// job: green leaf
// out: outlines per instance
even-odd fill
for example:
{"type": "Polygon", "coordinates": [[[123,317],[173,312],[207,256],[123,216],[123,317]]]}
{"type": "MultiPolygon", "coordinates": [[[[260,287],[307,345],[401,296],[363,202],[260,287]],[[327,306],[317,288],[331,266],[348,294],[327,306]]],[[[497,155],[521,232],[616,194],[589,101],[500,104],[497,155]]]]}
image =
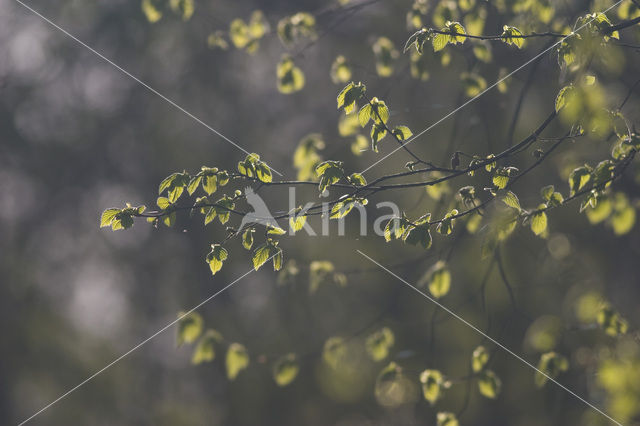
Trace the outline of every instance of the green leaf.
{"type": "Polygon", "coordinates": [[[323,360],[330,366],[334,369],[337,369],[341,361],[343,361],[347,354],[347,348],[344,339],[341,337],[330,337],[325,343],[323,347],[323,360]]]}
{"type": "Polygon", "coordinates": [[[615,208],[613,215],[610,218],[610,222],[614,232],[617,235],[623,235],[629,232],[633,227],[635,223],[636,219],[636,212],[634,207],[632,206],[625,199],[626,203],[622,206],[619,206],[617,202],[615,208]]]}
{"type": "Polygon", "coordinates": [[[376,123],[372,125],[371,129],[372,151],[378,153],[378,145],[379,141],[383,139],[387,135],[387,131],[384,125],[376,123]]]}
{"type": "Polygon", "coordinates": [[[268,183],[272,182],[272,174],[271,170],[267,165],[267,164],[261,161],[258,161],[255,166],[257,175],[257,178],[262,182],[268,183]]]}
{"type": "Polygon", "coordinates": [[[550,185],[543,187],[540,192],[542,197],[545,202],[550,200],[555,191],[553,185],[550,185]]]}
{"type": "Polygon", "coordinates": [[[357,204],[362,205],[366,204],[366,200],[363,199],[347,197],[342,200],[338,201],[331,209],[330,218],[335,219],[339,219],[345,217],[357,204]]]}
{"type": "Polygon", "coordinates": [[[300,68],[296,67],[291,57],[285,54],[277,66],[277,87],[280,92],[284,94],[291,94],[301,90],[305,84],[305,78],[304,74],[300,68]]]}
{"type": "Polygon", "coordinates": [[[396,126],[393,131],[393,133],[400,141],[404,141],[410,138],[413,134],[412,131],[406,126],[402,125],[400,126],[396,126]]]}
{"type": "Polygon", "coordinates": [[[226,366],[227,376],[231,381],[235,380],[239,373],[243,370],[247,368],[249,364],[249,355],[246,349],[242,344],[236,343],[232,343],[229,347],[226,356],[226,360],[225,362],[226,366]]]}
{"type": "Polygon", "coordinates": [[[339,93],[337,97],[337,109],[339,109],[344,106],[348,105],[345,105],[346,97],[347,93],[348,93],[353,89],[354,85],[355,85],[353,81],[349,83],[339,92],[339,93]]]}
{"type": "Polygon", "coordinates": [[[154,23],[161,19],[162,13],[155,4],[154,0],[142,0],[141,8],[147,19],[150,23],[154,23]]]}
{"type": "Polygon", "coordinates": [[[111,226],[116,216],[122,210],[115,208],[109,208],[111,209],[106,209],[102,214],[101,216],[100,227],[107,227],[111,226]]]}
{"type": "Polygon", "coordinates": [[[388,327],[384,327],[367,337],[366,342],[366,347],[368,355],[375,361],[380,361],[386,358],[395,341],[393,332],[388,327]]]}
{"type": "Polygon", "coordinates": [[[506,205],[519,211],[521,210],[519,200],[515,193],[514,193],[510,191],[505,192],[507,193],[502,194],[500,198],[506,205]]]}
{"type": "Polygon", "coordinates": [[[607,334],[613,337],[626,334],[628,327],[628,322],[617,312],[610,306],[605,304],[599,311],[597,315],[597,323],[605,332],[607,334]]]}
{"type": "Polygon", "coordinates": [[[492,179],[492,182],[496,188],[501,189],[505,189],[509,181],[509,177],[498,173],[495,173],[492,179]]]}
{"type": "Polygon", "coordinates": [[[188,190],[189,195],[192,195],[195,191],[199,185],[202,179],[202,176],[198,175],[199,176],[194,176],[189,183],[187,187],[187,192],[188,190]]]}
{"type": "Polygon", "coordinates": [[[490,399],[495,399],[500,392],[502,383],[498,376],[492,371],[486,370],[481,373],[478,379],[478,386],[480,394],[490,399]]]}
{"type": "Polygon", "coordinates": [[[489,353],[484,346],[479,346],[473,351],[472,358],[472,370],[477,373],[483,370],[489,360],[489,353]]]}
{"type": "Polygon", "coordinates": [[[387,123],[390,115],[389,110],[384,101],[380,100],[375,96],[370,102],[371,108],[371,118],[374,122],[379,124],[383,123],[387,123]]]}
{"type": "Polygon", "coordinates": [[[451,284],[451,274],[444,261],[437,261],[427,272],[424,278],[418,283],[422,285],[426,283],[431,294],[437,299],[443,297],[449,292],[451,284]]]}
{"type": "Polygon", "coordinates": [[[587,183],[591,180],[591,173],[592,171],[590,167],[585,165],[585,166],[574,169],[570,174],[569,179],[570,195],[574,195],[578,191],[585,187],[587,183]]]}
{"type": "Polygon", "coordinates": [[[458,22],[453,22],[447,21],[445,25],[444,31],[448,31],[451,35],[449,35],[449,42],[453,44],[464,43],[467,39],[466,35],[466,31],[464,27],[458,22]]]}
{"type": "Polygon", "coordinates": [[[575,88],[573,85],[569,85],[562,88],[559,92],[556,98],[555,103],[555,111],[558,112],[562,109],[568,105],[575,90],[575,88]]]}
{"type": "Polygon", "coordinates": [[[171,227],[175,224],[176,220],[176,212],[171,212],[163,217],[163,222],[167,227],[171,227]]]}
{"type": "Polygon", "coordinates": [[[589,208],[584,211],[588,219],[591,224],[597,224],[609,218],[613,210],[613,205],[611,201],[608,197],[604,197],[599,199],[595,207],[589,208]]]}
{"type": "Polygon", "coordinates": [[[563,356],[554,352],[549,352],[542,355],[538,364],[537,369],[544,373],[536,372],[535,375],[535,382],[536,386],[541,387],[548,381],[548,377],[555,379],[560,373],[568,370],[569,364],[567,359],[563,356]]]}
{"type": "Polygon", "coordinates": [[[507,44],[512,44],[521,49],[524,43],[523,33],[515,27],[504,25],[503,30],[503,34],[502,32],[501,39],[507,44]]]}
{"type": "Polygon", "coordinates": [[[326,161],[321,163],[316,166],[316,174],[320,177],[319,186],[319,191],[323,192],[331,185],[338,182],[344,175],[343,163],[339,161],[326,161]]]}
{"type": "Polygon", "coordinates": [[[344,108],[346,114],[349,114],[354,111],[356,106],[356,102],[360,100],[364,95],[366,91],[366,86],[359,82],[359,83],[350,82],[337,96],[337,109],[344,108]]]}
{"type": "Polygon", "coordinates": [[[277,360],[273,368],[273,376],[275,381],[277,385],[282,387],[287,385],[294,381],[297,376],[299,371],[299,367],[295,353],[290,353],[277,360]]]}
{"type": "Polygon", "coordinates": [[[254,252],[253,261],[254,268],[256,271],[268,261],[270,256],[270,249],[269,245],[265,243],[257,248],[254,252]]]}
{"type": "Polygon", "coordinates": [[[179,320],[177,330],[177,344],[181,345],[185,343],[189,344],[194,342],[201,334],[203,326],[203,320],[200,314],[196,312],[191,312],[187,314],[181,311],[178,315],[179,320]]]}
{"type": "Polygon", "coordinates": [[[176,13],[182,17],[183,21],[189,20],[193,14],[195,6],[194,4],[194,0],[170,0],[169,4],[172,10],[176,13]]]}
{"type": "Polygon", "coordinates": [[[454,217],[458,215],[459,213],[457,209],[453,209],[451,212],[447,213],[447,215],[439,222],[437,226],[437,230],[440,234],[444,235],[448,235],[452,233],[455,221],[454,217]]]}
{"type": "Polygon", "coordinates": [[[539,211],[541,212],[534,213],[531,219],[531,228],[535,235],[541,235],[546,231],[547,227],[547,214],[543,211],[539,211]]]}
{"type": "Polygon", "coordinates": [[[368,122],[370,121],[372,113],[372,107],[370,103],[366,103],[368,104],[363,105],[361,109],[359,110],[358,115],[358,120],[361,127],[365,127],[368,122]]]}
{"type": "Polygon", "coordinates": [[[267,242],[260,246],[254,251],[253,262],[254,268],[256,271],[262,266],[271,258],[273,263],[274,271],[277,271],[281,269],[283,261],[283,253],[281,249],[277,247],[277,243],[272,240],[268,240],[267,242]]]}
{"type": "MultiPolygon", "coordinates": [[[[606,160],[599,163],[592,172],[592,185],[595,187],[605,186],[609,186],[604,184],[607,184],[612,179],[615,167],[614,162],[610,160],[606,160]]],[[[598,189],[603,189],[602,187],[598,189]]]]}
{"type": "Polygon", "coordinates": [[[367,184],[366,180],[362,174],[358,173],[354,173],[349,176],[348,176],[347,180],[353,185],[359,187],[364,186],[367,184]]]}
{"type": "Polygon", "coordinates": [[[217,188],[218,180],[218,176],[216,175],[208,175],[203,178],[202,186],[207,195],[211,195],[212,193],[216,192],[217,188]]]}
{"type": "Polygon", "coordinates": [[[333,263],[329,261],[312,261],[309,267],[309,292],[314,294],[322,283],[328,280],[332,280],[338,284],[343,285],[344,283],[339,274],[335,273],[335,269],[333,263]]]}
{"type": "Polygon", "coordinates": [[[459,426],[459,423],[454,413],[448,412],[438,412],[436,417],[437,421],[437,426],[459,426]]]}
{"type": "Polygon", "coordinates": [[[222,267],[224,262],[228,256],[228,251],[219,244],[211,244],[211,252],[208,253],[206,257],[206,261],[209,265],[212,273],[214,276],[222,267]]]}
{"type": "Polygon", "coordinates": [[[423,46],[426,40],[428,40],[431,35],[431,31],[424,29],[419,30],[410,36],[405,45],[403,51],[405,54],[409,50],[412,45],[414,45],[418,53],[422,54],[423,50],[423,46]]]}
{"type": "Polygon", "coordinates": [[[460,76],[465,92],[468,97],[475,97],[479,95],[487,88],[487,83],[485,79],[481,76],[475,73],[464,72],[460,76]]]}
{"type": "Polygon", "coordinates": [[[350,80],[352,76],[352,72],[350,67],[346,59],[343,55],[338,55],[332,64],[330,74],[331,78],[334,83],[345,83],[350,80]]]}
{"type": "Polygon", "coordinates": [[[432,244],[432,238],[428,224],[418,226],[410,226],[408,230],[404,234],[404,242],[414,245],[420,245],[425,249],[429,249],[432,244]]]}
{"type": "Polygon", "coordinates": [[[427,369],[422,372],[420,376],[420,382],[422,386],[423,397],[432,405],[442,396],[442,388],[444,384],[444,378],[441,372],[437,370],[433,370],[427,369]]]}
{"type": "Polygon", "coordinates": [[[167,209],[171,204],[172,204],[168,198],[164,197],[158,197],[157,202],[158,207],[163,210],[167,209]]]}
{"type": "Polygon", "coordinates": [[[179,199],[182,194],[184,190],[190,182],[191,179],[187,172],[181,173],[174,173],[166,178],[160,183],[159,188],[159,195],[166,190],[168,193],[168,198],[171,203],[175,203],[179,199]]]}
{"type": "Polygon", "coordinates": [[[448,44],[449,40],[449,35],[445,34],[438,33],[433,36],[432,40],[432,44],[434,52],[437,52],[443,49],[448,44]]]}
{"type": "Polygon", "coordinates": [[[305,215],[298,215],[292,214],[289,219],[290,228],[295,232],[296,232],[302,229],[307,220],[307,216],[305,215]]]}
{"type": "Polygon", "coordinates": [[[273,226],[267,225],[267,234],[272,235],[282,235],[286,234],[286,231],[283,229],[279,227],[275,227],[273,226]]]}
{"type": "Polygon", "coordinates": [[[245,230],[242,236],[242,244],[245,249],[250,250],[253,244],[254,240],[254,234],[255,230],[254,228],[250,228],[245,230]]]}
{"type": "Polygon", "coordinates": [[[400,218],[391,218],[385,225],[384,233],[385,241],[390,242],[392,238],[397,239],[401,237],[405,231],[405,228],[403,222],[400,218]]]}
{"type": "Polygon", "coordinates": [[[206,362],[212,362],[215,358],[215,348],[214,344],[219,343],[223,340],[222,335],[215,330],[209,329],[204,333],[202,337],[198,342],[193,353],[191,363],[197,365],[206,362]]]}
{"type": "Polygon", "coordinates": [[[375,42],[372,47],[376,61],[376,70],[378,75],[382,77],[388,77],[392,75],[394,68],[394,63],[399,55],[392,41],[386,37],[379,37],[375,42]]]}

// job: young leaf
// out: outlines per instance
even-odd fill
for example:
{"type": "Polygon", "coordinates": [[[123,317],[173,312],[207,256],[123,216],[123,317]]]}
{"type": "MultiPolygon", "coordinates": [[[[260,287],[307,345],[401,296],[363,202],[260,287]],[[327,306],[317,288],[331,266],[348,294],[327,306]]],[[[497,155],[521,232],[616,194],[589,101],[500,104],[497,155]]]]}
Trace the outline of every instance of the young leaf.
{"type": "Polygon", "coordinates": [[[434,52],[437,52],[443,49],[448,44],[449,40],[449,36],[446,34],[437,33],[433,35],[432,40],[432,44],[434,52]]]}
{"type": "Polygon", "coordinates": [[[585,165],[585,166],[574,169],[570,174],[569,179],[570,195],[574,195],[578,191],[585,187],[587,183],[591,180],[591,173],[592,171],[590,167],[585,165]]]}
{"type": "Polygon", "coordinates": [[[341,90],[337,97],[337,109],[344,108],[346,114],[349,114],[355,110],[356,104],[365,93],[366,91],[366,86],[359,82],[358,84],[351,82],[341,90]]]}
{"type": "Polygon", "coordinates": [[[347,347],[343,338],[339,337],[330,337],[325,343],[323,347],[323,352],[322,356],[324,361],[330,366],[334,369],[336,369],[347,354],[347,347]]]}
{"type": "Polygon", "coordinates": [[[178,345],[193,343],[201,334],[203,325],[203,320],[200,314],[196,312],[191,312],[185,315],[185,312],[180,312],[178,315],[177,342],[178,345]]]}
{"type": "Polygon", "coordinates": [[[493,371],[487,370],[481,373],[478,380],[478,387],[481,394],[487,398],[492,399],[496,399],[501,389],[501,381],[497,375],[493,371]]]}
{"type": "Polygon", "coordinates": [[[254,236],[255,228],[250,228],[245,230],[242,236],[242,244],[245,249],[250,250],[253,244],[254,240],[254,236]]]}
{"type": "Polygon", "coordinates": [[[195,191],[199,185],[202,179],[202,176],[197,175],[199,176],[194,176],[189,183],[187,187],[187,192],[188,190],[189,195],[192,195],[195,191]]]}
{"type": "Polygon", "coordinates": [[[365,127],[368,122],[370,121],[372,114],[372,107],[370,103],[366,103],[368,104],[363,105],[361,109],[359,110],[358,115],[358,120],[361,127],[365,127]]]}
{"type": "Polygon", "coordinates": [[[343,163],[339,161],[326,161],[317,165],[315,170],[317,174],[320,178],[319,185],[319,191],[323,192],[331,185],[338,182],[344,175],[343,163]]]}
{"type": "Polygon", "coordinates": [[[506,205],[519,211],[521,210],[519,200],[515,193],[514,193],[510,191],[505,192],[507,193],[502,194],[501,199],[506,205]]]}
{"type": "Polygon", "coordinates": [[[307,216],[305,215],[296,215],[292,214],[289,219],[290,228],[295,232],[296,232],[302,229],[307,220],[307,216]]]}
{"type": "Polygon", "coordinates": [[[555,111],[558,112],[569,104],[574,91],[575,91],[575,87],[573,85],[569,85],[562,88],[557,95],[555,102],[555,111]]]}
{"type": "Polygon", "coordinates": [[[198,342],[193,353],[191,362],[195,365],[205,362],[212,362],[215,358],[215,349],[214,344],[222,341],[222,336],[217,331],[210,329],[204,333],[202,337],[198,342]]]}
{"type": "Polygon", "coordinates": [[[459,426],[459,423],[454,413],[448,412],[438,412],[436,418],[437,422],[437,426],[459,426]]]}
{"type": "Polygon", "coordinates": [[[484,346],[479,346],[473,351],[472,358],[472,370],[477,373],[483,370],[489,360],[489,354],[487,350],[484,346]]]}
{"type": "Polygon", "coordinates": [[[277,385],[282,387],[287,385],[294,381],[297,376],[299,371],[299,367],[295,353],[290,353],[280,358],[274,365],[273,370],[273,377],[277,385]]]}
{"type": "Polygon", "coordinates": [[[521,49],[524,43],[523,34],[517,28],[505,25],[504,24],[503,30],[503,34],[502,32],[501,39],[507,44],[512,44],[521,49]]]}
{"type": "MultiPolygon", "coordinates": [[[[531,228],[535,235],[541,235],[546,231],[547,227],[547,214],[543,211],[539,211],[541,212],[534,213],[531,219],[531,228]]],[[[543,203],[542,207],[546,207],[543,203]]]]}
{"type": "Polygon", "coordinates": [[[439,222],[436,229],[440,234],[445,235],[450,235],[453,230],[453,226],[455,222],[455,218],[459,213],[457,209],[453,209],[439,222]]]}
{"type": "Polygon", "coordinates": [[[254,267],[256,271],[269,260],[270,250],[269,245],[265,243],[257,248],[254,252],[253,259],[252,259],[254,267]]]}
{"type": "Polygon", "coordinates": [[[352,72],[350,67],[346,59],[343,55],[338,55],[332,64],[331,68],[330,73],[331,78],[334,83],[345,83],[350,80],[352,76],[352,72]]]}
{"type": "Polygon", "coordinates": [[[364,186],[367,184],[366,180],[362,174],[358,173],[354,173],[347,177],[347,179],[352,185],[360,187],[360,186],[364,186]]]}
{"type": "Polygon", "coordinates": [[[400,126],[396,126],[393,131],[393,133],[400,141],[404,141],[410,138],[413,134],[412,131],[406,126],[402,125],[400,126]]]}
{"type": "Polygon", "coordinates": [[[381,361],[387,357],[391,348],[394,344],[394,334],[389,328],[385,327],[370,335],[366,340],[366,347],[368,355],[375,361],[381,361]]]}
{"type": "Polygon", "coordinates": [[[106,210],[102,213],[101,218],[100,227],[107,227],[111,226],[116,217],[119,212],[120,214],[120,209],[115,208],[111,208],[106,210]]]}
{"type": "Polygon", "coordinates": [[[597,315],[597,323],[605,332],[607,334],[614,337],[620,335],[626,334],[628,327],[628,323],[621,315],[608,305],[604,305],[599,311],[597,315]]]}
{"type": "Polygon", "coordinates": [[[379,141],[383,139],[387,135],[387,130],[383,124],[374,123],[371,128],[371,132],[372,150],[377,153],[378,151],[378,145],[379,141]]]}
{"type": "Polygon", "coordinates": [[[441,397],[442,393],[442,389],[444,382],[444,378],[441,372],[437,370],[428,370],[423,371],[420,376],[420,382],[422,386],[423,396],[431,405],[434,405],[437,400],[441,397]]]}
{"type": "Polygon", "coordinates": [[[279,91],[284,94],[292,94],[302,89],[305,84],[305,78],[304,74],[300,68],[296,67],[291,57],[287,55],[283,55],[281,62],[277,66],[277,86],[279,91]]]}
{"type": "Polygon", "coordinates": [[[554,352],[549,352],[542,355],[538,364],[537,369],[544,373],[536,372],[535,375],[535,382],[536,386],[541,387],[548,381],[548,377],[555,379],[560,373],[568,370],[569,364],[567,359],[563,356],[554,352]]]}
{"type": "Polygon", "coordinates": [[[222,268],[223,262],[228,258],[228,251],[219,244],[211,244],[211,252],[207,253],[206,261],[209,265],[212,273],[214,275],[222,268]]]}
{"type": "MultiPolygon", "coordinates": [[[[429,249],[432,244],[432,238],[428,224],[426,224],[419,226],[410,226],[409,230],[404,233],[404,242],[414,245],[420,245],[425,249],[429,249]]],[[[385,236],[386,238],[386,231],[385,236]]]]}
{"type": "Polygon", "coordinates": [[[229,347],[226,356],[225,364],[226,364],[227,377],[231,380],[235,380],[239,373],[243,370],[247,368],[249,364],[249,356],[247,351],[245,347],[238,343],[232,343],[229,347]]]}
{"type": "Polygon", "coordinates": [[[423,29],[417,31],[411,35],[405,44],[403,51],[405,54],[410,48],[413,44],[415,47],[417,52],[421,54],[423,53],[423,46],[426,40],[428,40],[431,35],[431,31],[423,28],[423,29]]]}
{"type": "Polygon", "coordinates": [[[425,280],[428,285],[428,288],[431,294],[437,299],[444,296],[449,292],[451,284],[451,274],[444,261],[437,261],[426,273],[425,280]]]}

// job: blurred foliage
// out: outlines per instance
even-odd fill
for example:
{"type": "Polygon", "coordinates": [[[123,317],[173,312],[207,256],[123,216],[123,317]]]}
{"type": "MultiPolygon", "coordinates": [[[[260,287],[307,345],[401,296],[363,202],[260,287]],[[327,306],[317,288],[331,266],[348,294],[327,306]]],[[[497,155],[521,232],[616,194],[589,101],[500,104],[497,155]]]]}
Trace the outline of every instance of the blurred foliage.
{"type": "Polygon", "coordinates": [[[634,1],[597,0],[580,5],[543,0],[337,1],[319,6],[311,2],[202,3],[191,0],[142,0],[133,4],[35,4],[38,10],[180,105],[193,118],[237,141],[244,154],[156,98],[64,38],[51,37],[45,24],[16,7],[2,6],[3,43],[0,166],[2,276],[7,278],[0,299],[8,328],[0,374],[7,391],[0,393],[0,410],[6,423],[19,422],[166,324],[177,310],[176,341],[160,337],[41,415],[47,423],[260,424],[496,424],[607,424],[605,418],[551,382],[557,381],[625,424],[640,424],[637,259],[640,236],[636,222],[640,176],[633,159],[639,147],[637,80],[640,6],[634,1]],[[477,327],[472,330],[356,253],[360,249],[477,327]],[[276,220],[247,224],[241,221],[258,195],[266,200],[276,220]],[[258,270],[198,311],[188,309],[249,271],[258,270]],[[537,366],[532,370],[475,331],[481,330],[537,366]],[[401,208],[384,217],[379,202],[392,201],[401,208]],[[332,230],[329,236],[308,236],[309,227],[332,230]],[[306,202],[330,204],[323,211],[306,202]]]}

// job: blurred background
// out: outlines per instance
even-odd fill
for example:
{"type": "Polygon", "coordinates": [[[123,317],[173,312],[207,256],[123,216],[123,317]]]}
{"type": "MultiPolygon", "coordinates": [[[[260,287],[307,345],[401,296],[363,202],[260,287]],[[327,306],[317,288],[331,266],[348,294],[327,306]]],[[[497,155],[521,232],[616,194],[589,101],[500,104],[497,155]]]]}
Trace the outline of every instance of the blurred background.
{"type": "MultiPolygon", "coordinates": [[[[373,236],[359,236],[356,218],[348,219],[346,236],[315,237],[281,238],[286,260],[295,259],[301,273],[285,279],[264,266],[198,310],[207,326],[247,348],[252,362],[233,382],[226,378],[222,348],[213,362],[191,365],[192,345],[177,346],[173,327],[32,420],[31,424],[329,425],[435,424],[435,411],[454,411],[462,424],[487,425],[607,424],[606,419],[555,385],[535,388],[533,371],[433,305],[354,251],[358,248],[414,284],[439,260],[447,260],[452,277],[451,292],[441,301],[536,365],[541,353],[554,350],[569,358],[570,368],[558,380],[626,424],[640,424],[640,346],[637,341],[640,237],[637,226],[619,236],[605,223],[591,225],[575,203],[549,213],[549,235],[543,239],[520,227],[500,248],[502,272],[514,290],[517,306],[514,310],[496,261],[479,257],[481,238],[460,227],[452,237],[435,236],[429,251],[373,236]],[[480,396],[474,381],[466,380],[471,352],[481,343],[491,350],[491,367],[502,380],[502,393],[494,400],[480,396]],[[626,337],[611,337],[594,327],[588,301],[604,298],[630,323],[626,337]],[[454,384],[434,408],[422,399],[418,375],[425,367],[441,370],[454,384]],[[386,326],[394,333],[394,344],[385,360],[374,361],[362,350],[366,337],[386,326]],[[275,385],[271,364],[286,353],[296,353],[301,364],[297,378],[285,388],[275,385]],[[329,261],[346,279],[346,286],[326,279],[314,292],[309,291],[309,264],[315,260],[329,261]],[[406,378],[399,393],[377,392],[376,375],[392,360],[402,367],[406,378]],[[350,353],[346,365],[332,370],[322,355],[326,340],[342,336],[350,353]]],[[[128,203],[154,206],[158,182],[174,171],[197,171],[203,165],[233,169],[244,154],[16,2],[0,0],[0,320],[0,424],[19,423],[172,320],[252,268],[250,254],[233,241],[225,267],[213,278],[204,259],[210,245],[227,235],[220,224],[204,227],[200,218],[179,215],[175,228],[155,228],[140,220],[127,232],[98,228],[101,211],[128,203]]],[[[501,43],[488,46],[493,59],[484,63],[470,41],[435,55],[428,46],[422,61],[427,74],[411,74],[410,53],[400,53],[413,29],[407,19],[412,0],[358,2],[196,0],[190,19],[161,5],[162,18],[152,23],[138,1],[32,1],[27,4],[249,151],[256,153],[288,179],[297,177],[291,155],[304,135],[320,133],[325,144],[323,158],[345,160],[345,170],[360,171],[395,148],[388,137],[376,155],[365,146],[352,150],[353,137],[339,134],[335,97],[344,84],[331,81],[331,65],[339,54],[347,57],[353,80],[366,82],[370,95],[386,100],[394,124],[407,124],[416,134],[470,98],[460,74],[470,71],[490,84],[537,54],[549,40],[530,40],[521,51],[501,43]],[[232,19],[248,20],[259,9],[272,29],[261,38],[257,50],[211,48],[211,33],[228,31],[232,19]],[[315,15],[317,36],[285,47],[276,34],[277,21],[301,10],[315,15]],[[285,96],[277,90],[276,66],[287,51],[305,76],[304,89],[285,96]],[[372,47],[381,37],[389,38],[398,53],[389,76],[379,69],[372,47]]],[[[521,89],[528,87],[513,134],[516,142],[530,133],[551,112],[556,94],[566,81],[554,50],[509,79],[507,91],[494,89],[421,137],[413,146],[416,153],[445,166],[454,149],[483,155],[504,150],[521,89]]],[[[601,10],[614,2],[553,1],[553,16],[546,27],[528,9],[518,14],[507,0],[494,5],[482,2],[444,2],[453,19],[461,18],[468,3],[486,20],[480,34],[500,34],[505,22],[526,32],[568,27],[588,11],[601,10]]],[[[552,158],[515,185],[523,208],[539,205],[539,188],[553,183],[566,197],[568,172],[587,161],[593,164],[608,156],[612,143],[586,137],[561,147],[552,158]]],[[[635,82],[640,61],[637,49],[612,48],[610,55],[592,65],[609,108],[619,104],[635,82]]],[[[394,200],[413,218],[429,211],[442,218],[459,186],[475,183],[478,191],[489,184],[485,177],[465,178],[438,194],[419,188],[373,197],[368,208],[375,219],[377,201],[394,200]]],[[[401,150],[365,174],[368,179],[401,170],[410,158],[401,150]]],[[[260,192],[274,211],[288,210],[287,191],[272,186],[260,192]]],[[[635,165],[615,186],[635,204],[639,188],[635,165]]],[[[429,2],[423,25],[431,26],[445,15],[437,2],[429,2]]],[[[640,103],[634,94],[622,111],[632,123],[640,115],[640,103]]],[[[297,189],[298,204],[318,200],[316,188],[297,189]]],[[[559,137],[568,127],[559,121],[544,131],[547,137],[559,137]]],[[[522,169],[536,160],[526,152],[509,164],[522,169]]],[[[640,42],[638,28],[623,31],[622,39],[631,44],[640,42]]],[[[613,21],[621,20],[616,9],[608,14],[613,21]]]]}

